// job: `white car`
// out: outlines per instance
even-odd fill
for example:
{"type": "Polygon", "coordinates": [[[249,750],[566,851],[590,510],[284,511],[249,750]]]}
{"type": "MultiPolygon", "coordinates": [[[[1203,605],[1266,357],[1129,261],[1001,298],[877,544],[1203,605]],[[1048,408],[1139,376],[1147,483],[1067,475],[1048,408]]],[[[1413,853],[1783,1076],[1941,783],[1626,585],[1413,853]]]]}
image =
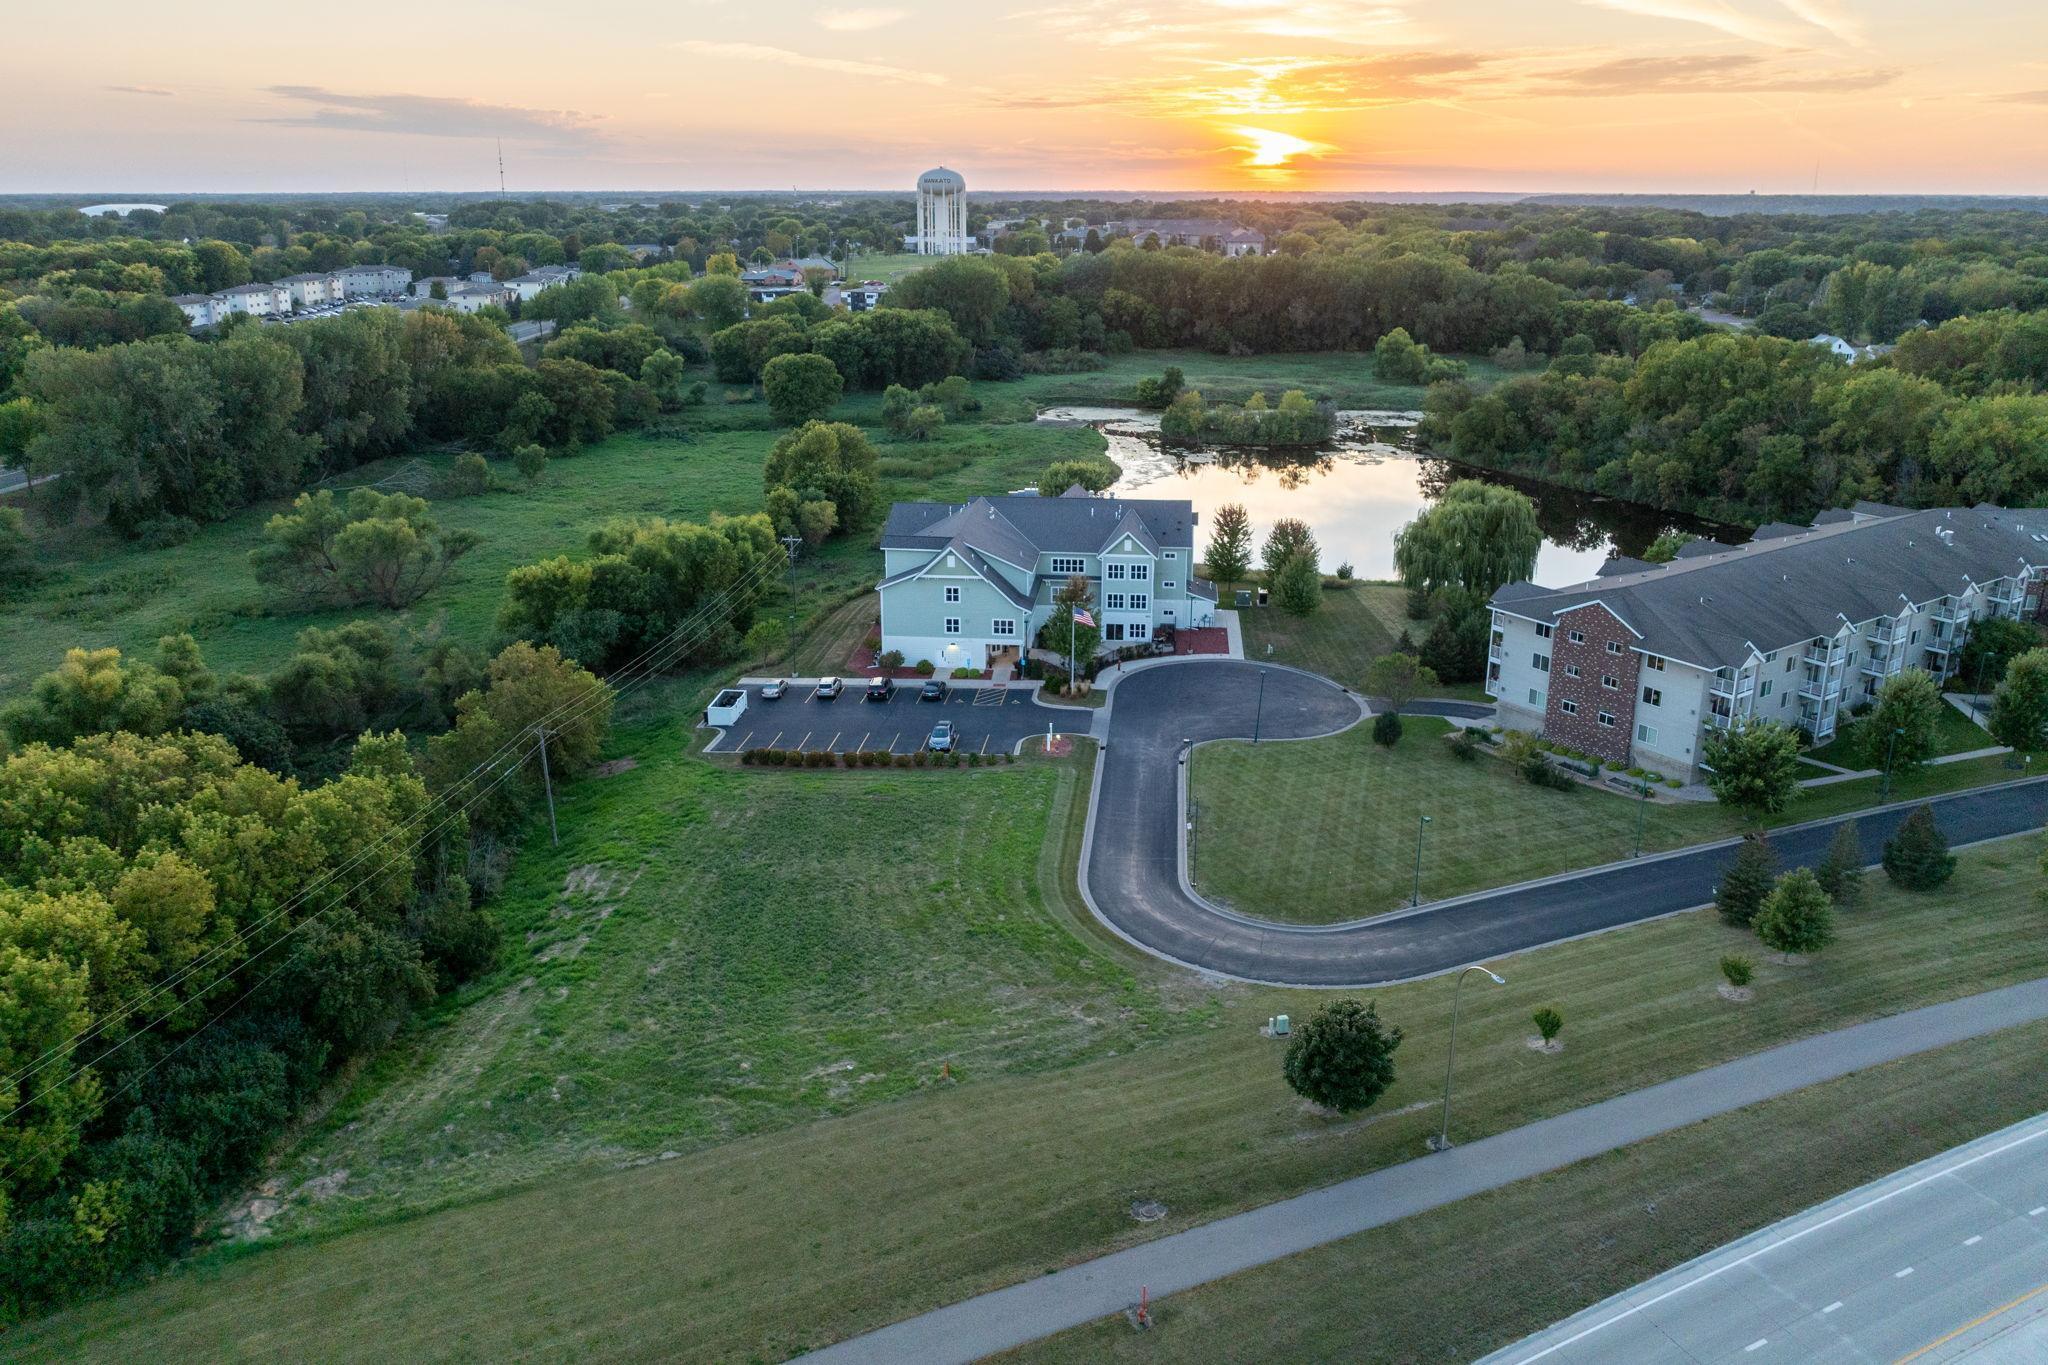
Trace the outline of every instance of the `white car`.
{"type": "Polygon", "coordinates": [[[836,677],[821,678],[814,691],[815,698],[822,701],[835,700],[843,690],[844,684],[843,679],[836,677]]]}
{"type": "Polygon", "coordinates": [[[788,685],[787,679],[778,679],[762,686],[759,693],[761,700],[765,702],[782,700],[786,694],[788,685]]]}

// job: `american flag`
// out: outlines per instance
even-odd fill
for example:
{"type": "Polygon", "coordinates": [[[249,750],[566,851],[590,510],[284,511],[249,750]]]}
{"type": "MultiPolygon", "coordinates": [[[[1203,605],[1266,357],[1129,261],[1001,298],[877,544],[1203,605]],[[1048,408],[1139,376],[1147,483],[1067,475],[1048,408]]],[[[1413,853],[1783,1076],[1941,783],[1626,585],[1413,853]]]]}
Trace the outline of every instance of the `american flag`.
{"type": "Polygon", "coordinates": [[[1073,620],[1078,624],[1085,624],[1092,628],[1096,625],[1095,618],[1086,610],[1076,606],[1073,610],[1073,620]]]}

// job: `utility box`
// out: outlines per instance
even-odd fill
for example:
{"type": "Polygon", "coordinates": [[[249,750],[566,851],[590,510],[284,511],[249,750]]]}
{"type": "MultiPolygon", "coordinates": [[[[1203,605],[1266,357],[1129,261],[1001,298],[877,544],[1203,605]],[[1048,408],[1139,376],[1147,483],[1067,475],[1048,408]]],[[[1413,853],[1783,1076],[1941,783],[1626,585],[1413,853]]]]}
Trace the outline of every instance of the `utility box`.
{"type": "Polygon", "coordinates": [[[1241,609],[1251,607],[1253,602],[1252,590],[1248,588],[1237,588],[1235,592],[1235,606],[1241,609]]]}
{"type": "Polygon", "coordinates": [[[1291,1029],[1289,1015],[1281,1014],[1269,1018],[1269,1029],[1273,1036],[1280,1037],[1289,1036],[1291,1029]]]}
{"type": "Polygon", "coordinates": [[[1269,589],[1265,587],[1258,587],[1256,601],[1259,608],[1266,608],[1269,604],[1269,589]]]}
{"type": "Polygon", "coordinates": [[[729,688],[718,693],[704,713],[704,722],[707,726],[728,727],[737,723],[746,709],[748,696],[744,688],[729,688]]]}

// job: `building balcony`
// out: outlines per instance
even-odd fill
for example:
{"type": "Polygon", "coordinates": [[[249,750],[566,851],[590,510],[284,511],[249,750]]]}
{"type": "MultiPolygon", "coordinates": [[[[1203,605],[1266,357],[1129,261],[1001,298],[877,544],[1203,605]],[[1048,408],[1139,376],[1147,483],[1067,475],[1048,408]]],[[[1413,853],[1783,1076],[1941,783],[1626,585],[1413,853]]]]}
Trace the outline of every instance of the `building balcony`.
{"type": "Polygon", "coordinates": [[[1755,678],[1748,676],[1737,679],[1724,679],[1717,676],[1710,684],[1710,695],[1731,700],[1742,700],[1752,695],[1755,688],[1755,678]]]}
{"type": "Polygon", "coordinates": [[[1811,667],[1829,668],[1842,664],[1846,656],[1846,650],[1839,645],[1829,648],[1809,647],[1803,657],[1803,662],[1811,667]]]}
{"type": "Polygon", "coordinates": [[[1500,661],[1504,659],[1505,655],[1504,646],[1499,644],[1493,644],[1489,646],[1488,655],[1489,659],[1495,661],[1500,661]]]}
{"type": "Polygon", "coordinates": [[[1936,623],[1951,624],[1969,621],[1969,612],[1967,608],[1957,604],[1943,603],[1930,609],[1930,616],[1936,623]]]}
{"type": "Polygon", "coordinates": [[[1870,633],[1870,638],[1875,642],[1882,643],[1889,642],[1897,632],[1896,623],[1890,619],[1882,619],[1875,624],[1870,633]]]}
{"type": "Polygon", "coordinates": [[[1842,691],[1840,679],[1823,676],[1806,678],[1799,687],[1798,694],[1801,698],[1818,702],[1823,702],[1839,696],[1842,691]]]}

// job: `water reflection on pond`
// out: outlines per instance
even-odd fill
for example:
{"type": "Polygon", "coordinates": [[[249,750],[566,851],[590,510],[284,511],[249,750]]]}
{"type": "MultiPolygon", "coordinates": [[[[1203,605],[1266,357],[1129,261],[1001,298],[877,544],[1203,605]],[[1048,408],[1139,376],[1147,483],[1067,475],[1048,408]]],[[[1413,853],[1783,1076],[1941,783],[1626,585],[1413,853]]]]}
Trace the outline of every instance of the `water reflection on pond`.
{"type": "Polygon", "coordinates": [[[1217,506],[1237,501],[1247,508],[1259,543],[1275,519],[1292,516],[1308,522],[1318,538],[1326,571],[1347,560],[1360,578],[1392,578],[1393,535],[1457,478],[1475,478],[1518,488],[1532,496],[1545,538],[1537,561],[1536,582],[1558,585],[1590,579],[1610,553],[1638,556],[1665,531],[1684,530],[1732,542],[1747,539],[1747,532],[1627,502],[1503,475],[1420,453],[1414,434],[1420,412],[1340,411],[1336,439],[1314,451],[1260,451],[1241,448],[1175,449],[1162,445],[1157,414],[1120,407],[1059,407],[1040,413],[1040,422],[1083,423],[1099,429],[1123,474],[1113,491],[1135,497],[1182,497],[1190,499],[1206,528],[1217,506]]]}

